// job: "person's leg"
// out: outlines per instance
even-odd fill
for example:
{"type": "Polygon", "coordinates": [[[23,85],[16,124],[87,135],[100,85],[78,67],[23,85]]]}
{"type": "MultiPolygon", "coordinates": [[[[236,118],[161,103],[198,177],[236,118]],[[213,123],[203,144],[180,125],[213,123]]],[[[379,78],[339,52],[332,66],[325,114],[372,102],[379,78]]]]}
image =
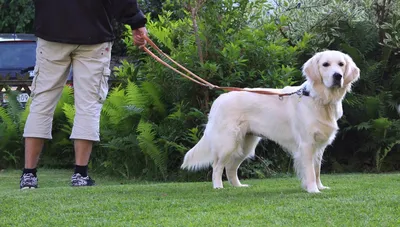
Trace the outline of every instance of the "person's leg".
{"type": "Polygon", "coordinates": [[[100,116],[102,105],[106,98],[108,91],[108,79],[110,75],[109,63],[110,65],[112,43],[104,43],[95,45],[82,45],[73,52],[72,61],[74,77],[74,86],[75,108],[76,111],[71,136],[70,138],[74,140],[75,154],[75,172],[72,178],[72,186],[82,186],[91,185],[91,181],[80,180],[79,176],[90,179],[87,175],[87,168],[92,150],[93,142],[100,140],[99,136],[100,116]]]}
{"type": "Polygon", "coordinates": [[[36,169],[45,139],[52,139],[51,135],[53,116],[56,105],[62,93],[63,88],[66,82],[71,62],[70,53],[76,46],[45,41],[39,38],[37,43],[36,58],[36,65],[34,71],[35,76],[32,82],[31,89],[31,102],[29,114],[25,124],[23,137],[25,138],[25,164],[20,183],[20,188],[33,188],[37,187],[37,180],[31,178],[36,178],[36,169]],[[25,177],[23,175],[30,175],[25,177]]]}
{"type": "Polygon", "coordinates": [[[44,141],[44,139],[40,138],[26,138],[25,141],[25,163],[24,167],[23,172],[20,178],[20,189],[33,189],[38,187],[37,170],[36,168],[41,151],[43,147],[44,141]]]}
{"type": "Polygon", "coordinates": [[[93,141],[87,140],[79,140],[79,139],[74,141],[75,155],[75,164],[78,165],[87,165],[89,161],[90,157],[90,152],[92,149],[93,141]]]}
{"type": "Polygon", "coordinates": [[[43,147],[44,143],[44,139],[40,138],[25,138],[25,168],[28,169],[35,169],[37,165],[39,157],[43,147]]]}
{"type": "Polygon", "coordinates": [[[91,153],[93,144],[93,142],[94,141],[78,139],[74,141],[75,157],[75,173],[79,173],[82,177],[87,177],[88,168],[87,168],[91,153]]]}

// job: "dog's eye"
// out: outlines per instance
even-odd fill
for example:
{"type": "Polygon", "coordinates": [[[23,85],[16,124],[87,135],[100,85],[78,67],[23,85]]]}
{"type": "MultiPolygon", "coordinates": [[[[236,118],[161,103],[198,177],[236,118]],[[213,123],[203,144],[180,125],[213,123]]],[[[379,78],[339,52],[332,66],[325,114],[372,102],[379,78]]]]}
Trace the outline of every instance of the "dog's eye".
{"type": "Polygon", "coordinates": [[[340,67],[344,66],[344,63],[343,62],[339,62],[339,66],[342,66],[340,67]]]}
{"type": "Polygon", "coordinates": [[[322,64],[324,67],[328,67],[330,64],[327,62],[326,62],[322,64]]]}

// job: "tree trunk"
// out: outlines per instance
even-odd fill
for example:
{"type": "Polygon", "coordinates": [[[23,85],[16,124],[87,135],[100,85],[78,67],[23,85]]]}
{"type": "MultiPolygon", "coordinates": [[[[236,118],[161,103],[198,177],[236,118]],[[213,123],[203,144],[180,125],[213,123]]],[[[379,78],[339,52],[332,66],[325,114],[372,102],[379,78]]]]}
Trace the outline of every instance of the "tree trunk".
{"type": "MultiPolygon", "coordinates": [[[[204,64],[204,59],[202,49],[202,45],[199,34],[197,20],[197,15],[200,8],[203,2],[202,0],[196,0],[195,3],[195,7],[190,7],[190,10],[192,18],[193,27],[197,49],[199,60],[201,64],[204,64]]],[[[204,111],[208,110],[209,102],[209,91],[207,87],[201,87],[201,92],[203,95],[203,100],[200,104],[200,108],[204,111]]]]}

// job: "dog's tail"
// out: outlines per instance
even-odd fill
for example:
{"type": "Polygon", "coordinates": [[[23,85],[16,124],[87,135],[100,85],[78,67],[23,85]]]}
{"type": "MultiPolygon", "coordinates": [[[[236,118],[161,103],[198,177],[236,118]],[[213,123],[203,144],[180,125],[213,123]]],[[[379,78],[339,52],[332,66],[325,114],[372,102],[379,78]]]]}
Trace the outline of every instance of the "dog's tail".
{"type": "Polygon", "coordinates": [[[183,164],[181,166],[182,169],[187,169],[192,171],[196,171],[205,168],[209,167],[213,160],[210,148],[208,146],[207,140],[205,136],[203,136],[200,140],[192,149],[187,152],[184,158],[183,164]]]}

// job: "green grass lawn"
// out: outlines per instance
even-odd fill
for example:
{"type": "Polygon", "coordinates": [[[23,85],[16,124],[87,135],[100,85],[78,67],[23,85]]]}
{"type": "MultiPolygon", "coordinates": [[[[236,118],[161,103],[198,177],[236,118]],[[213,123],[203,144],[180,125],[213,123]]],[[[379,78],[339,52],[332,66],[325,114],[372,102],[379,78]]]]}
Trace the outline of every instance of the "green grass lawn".
{"type": "Polygon", "coordinates": [[[39,170],[39,189],[20,191],[18,187],[20,171],[5,171],[0,173],[0,226],[163,226],[324,226],[400,226],[400,174],[380,174],[322,175],[323,184],[332,188],[320,194],[309,194],[301,190],[297,178],[280,178],[242,181],[252,186],[248,188],[234,188],[225,182],[225,188],[221,190],[213,190],[211,182],[187,183],[152,183],[116,180],[94,175],[97,187],[73,188],[69,186],[71,171],[49,170],[39,170]]]}

